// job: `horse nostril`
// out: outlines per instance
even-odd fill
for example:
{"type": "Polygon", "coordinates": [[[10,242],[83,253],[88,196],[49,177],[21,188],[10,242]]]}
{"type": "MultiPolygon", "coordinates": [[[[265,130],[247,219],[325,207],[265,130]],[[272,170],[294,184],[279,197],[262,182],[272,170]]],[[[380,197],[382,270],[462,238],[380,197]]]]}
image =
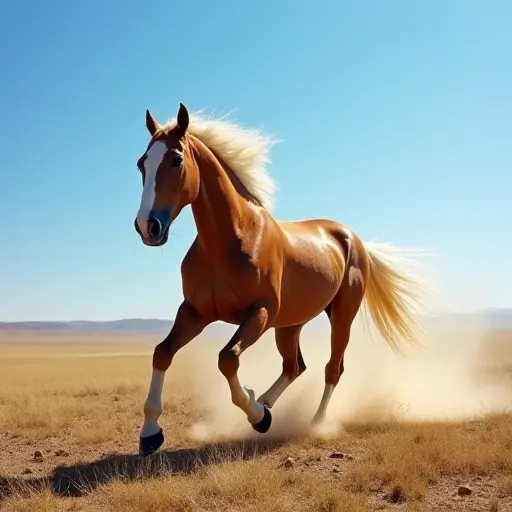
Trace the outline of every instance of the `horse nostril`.
{"type": "Polygon", "coordinates": [[[162,229],[162,225],[158,219],[154,218],[150,218],[148,221],[148,234],[153,238],[158,238],[161,233],[162,229]]]}

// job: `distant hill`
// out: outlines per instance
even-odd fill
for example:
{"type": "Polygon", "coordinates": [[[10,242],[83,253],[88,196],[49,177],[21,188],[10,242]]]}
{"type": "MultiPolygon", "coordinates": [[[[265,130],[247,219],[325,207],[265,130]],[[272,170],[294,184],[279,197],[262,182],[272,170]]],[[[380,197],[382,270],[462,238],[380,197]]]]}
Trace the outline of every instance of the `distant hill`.
{"type": "Polygon", "coordinates": [[[503,308],[503,309],[495,308],[497,309],[487,309],[472,313],[441,313],[437,315],[429,315],[426,319],[426,325],[434,327],[449,327],[453,328],[457,327],[472,328],[470,327],[483,328],[491,330],[505,330],[512,329],[512,309],[503,308]]]}
{"type": "Polygon", "coordinates": [[[502,328],[512,328],[512,309],[494,309],[496,310],[491,310],[487,313],[491,324],[494,326],[502,328]]]}
{"type": "MultiPolygon", "coordinates": [[[[91,335],[95,334],[106,335],[127,334],[138,335],[151,334],[166,335],[173,325],[173,320],[161,319],[144,319],[130,318],[110,321],[71,321],[67,322],[47,321],[0,322],[0,334],[8,334],[25,333],[45,335],[60,334],[91,335]]],[[[427,325],[434,327],[463,327],[468,328],[474,325],[476,328],[483,327],[493,330],[512,329],[512,309],[492,309],[473,313],[442,313],[438,315],[431,315],[426,318],[427,325]]],[[[217,323],[209,326],[206,330],[213,335],[228,336],[237,327],[222,323],[217,323]]]]}
{"type": "Polygon", "coordinates": [[[20,333],[43,334],[80,334],[84,335],[97,334],[164,334],[168,333],[173,324],[173,320],[155,319],[121,319],[110,321],[71,321],[67,322],[47,321],[2,322],[0,322],[0,333],[20,333]]]}

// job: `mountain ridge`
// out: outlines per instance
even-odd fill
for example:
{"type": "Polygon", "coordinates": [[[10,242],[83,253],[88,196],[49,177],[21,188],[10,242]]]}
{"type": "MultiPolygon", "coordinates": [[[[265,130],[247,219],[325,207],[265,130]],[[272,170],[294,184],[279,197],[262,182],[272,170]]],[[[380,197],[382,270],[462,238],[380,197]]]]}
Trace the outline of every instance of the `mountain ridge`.
{"type": "Polygon", "coordinates": [[[165,332],[169,332],[173,324],[173,320],[169,319],[145,318],[125,318],[121,319],[103,321],[85,320],[63,321],[29,321],[7,322],[0,322],[0,333],[13,333],[66,334],[149,334],[165,332]]]}
{"type": "MultiPolygon", "coordinates": [[[[0,333],[63,334],[155,334],[168,333],[174,323],[173,319],[149,318],[123,318],[119,319],[101,321],[89,320],[57,321],[30,321],[0,322],[0,333]]],[[[428,325],[458,325],[461,321],[465,325],[485,322],[490,328],[503,329],[512,328],[512,308],[496,308],[467,313],[446,312],[427,315],[423,318],[428,325]]],[[[232,325],[219,323],[215,324],[224,328],[235,329],[232,325]]]]}

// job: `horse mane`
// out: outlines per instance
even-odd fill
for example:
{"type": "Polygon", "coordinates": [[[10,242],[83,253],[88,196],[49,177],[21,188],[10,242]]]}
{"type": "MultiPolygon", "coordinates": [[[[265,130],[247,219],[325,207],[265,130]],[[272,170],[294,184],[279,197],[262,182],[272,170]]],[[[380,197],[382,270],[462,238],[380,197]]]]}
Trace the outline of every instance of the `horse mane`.
{"type": "MultiPolygon", "coordinates": [[[[225,118],[202,117],[199,113],[189,113],[190,120],[188,132],[199,140],[206,146],[220,159],[224,162],[238,179],[247,191],[259,205],[270,211],[273,207],[276,188],[276,183],[269,173],[266,166],[270,163],[269,154],[270,147],[277,141],[257,130],[246,129],[225,118]]],[[[173,118],[166,123],[165,129],[175,125],[177,119],[173,118]]]]}

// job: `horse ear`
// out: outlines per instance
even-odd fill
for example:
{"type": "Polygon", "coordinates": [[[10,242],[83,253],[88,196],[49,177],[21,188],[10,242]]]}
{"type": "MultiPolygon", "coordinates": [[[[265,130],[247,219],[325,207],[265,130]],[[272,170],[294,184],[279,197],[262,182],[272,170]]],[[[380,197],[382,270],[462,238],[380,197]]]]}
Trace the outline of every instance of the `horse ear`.
{"type": "Polygon", "coordinates": [[[183,135],[185,134],[188,128],[189,124],[189,114],[187,108],[181,103],[180,102],[179,112],[178,110],[177,119],[177,125],[181,131],[183,135]]]}
{"type": "Polygon", "coordinates": [[[146,110],[146,126],[148,130],[152,137],[156,132],[157,130],[161,129],[161,125],[153,118],[149,110],[146,110]]]}

